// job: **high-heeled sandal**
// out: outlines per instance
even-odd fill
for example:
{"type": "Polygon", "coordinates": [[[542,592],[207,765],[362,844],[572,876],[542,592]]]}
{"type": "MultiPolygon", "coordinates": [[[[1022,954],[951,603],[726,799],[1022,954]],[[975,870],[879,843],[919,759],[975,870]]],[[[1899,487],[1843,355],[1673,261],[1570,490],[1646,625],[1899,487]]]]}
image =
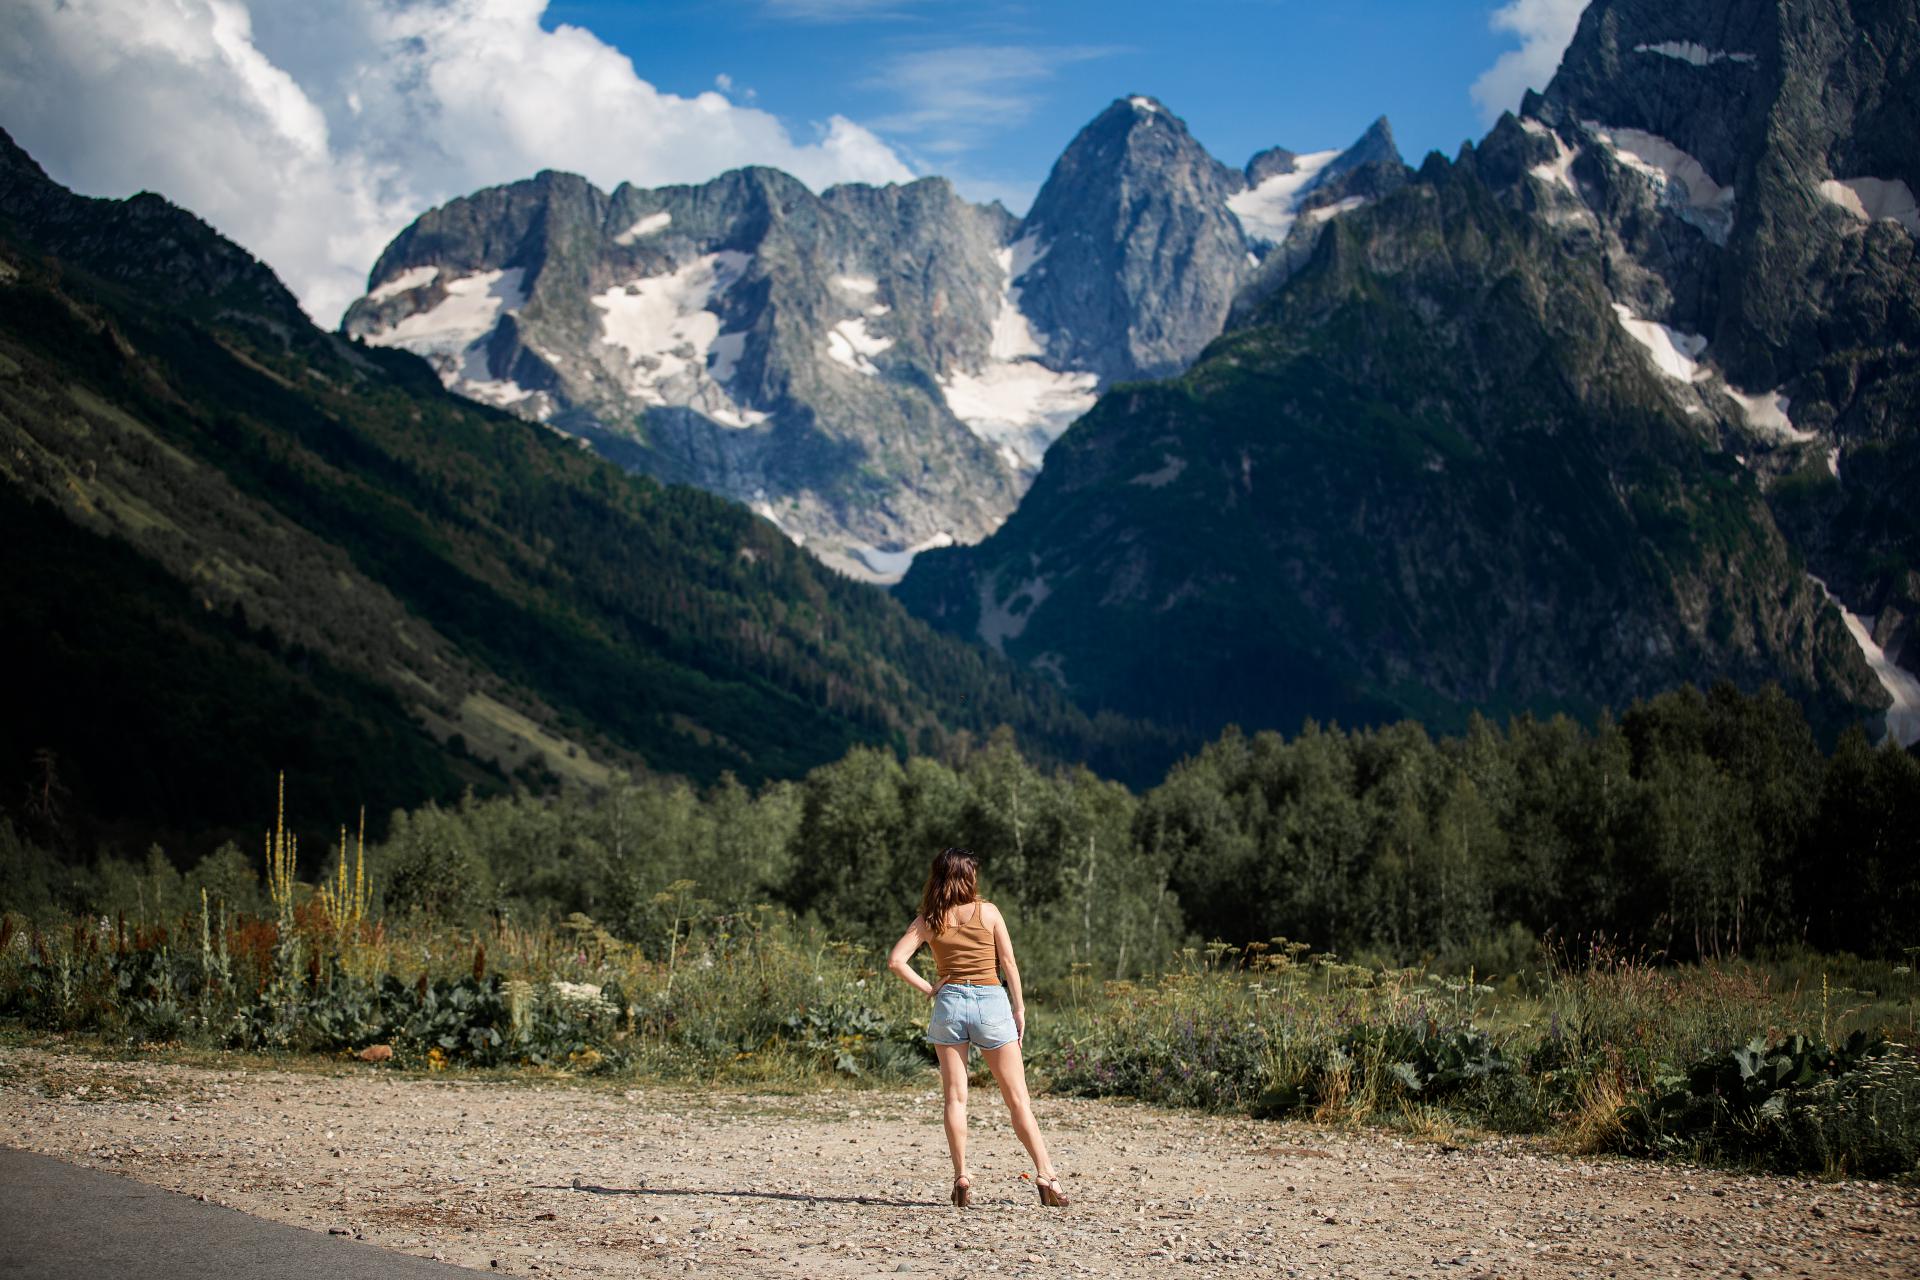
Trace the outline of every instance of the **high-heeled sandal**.
{"type": "Polygon", "coordinates": [[[970,1180],[967,1175],[961,1174],[954,1179],[951,1195],[952,1204],[959,1208],[966,1208],[970,1206],[970,1195],[971,1187],[970,1180]]]}
{"type": "Polygon", "coordinates": [[[1070,1206],[1070,1200],[1060,1188],[1058,1176],[1057,1175],[1044,1178],[1035,1177],[1035,1185],[1041,1202],[1044,1206],[1062,1208],[1070,1206]]]}

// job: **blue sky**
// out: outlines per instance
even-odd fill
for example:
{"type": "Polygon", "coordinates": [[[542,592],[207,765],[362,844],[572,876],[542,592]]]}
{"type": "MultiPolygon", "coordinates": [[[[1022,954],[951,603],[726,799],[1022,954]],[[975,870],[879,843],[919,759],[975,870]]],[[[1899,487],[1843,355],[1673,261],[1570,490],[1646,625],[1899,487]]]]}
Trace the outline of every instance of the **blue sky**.
{"type": "Polygon", "coordinates": [[[1434,148],[1449,154],[1487,127],[1470,87],[1500,56],[1521,46],[1520,33],[1492,29],[1492,0],[1209,0],[1180,4],[1053,0],[1049,3],[938,3],[910,0],[552,0],[543,23],[582,25],[632,58],[638,74],[667,92],[689,95],[712,89],[723,75],[731,98],[773,112],[801,136],[811,123],[842,114],[874,130],[919,171],[948,174],[977,199],[993,195],[1022,208],[1076,130],[1114,98],[1138,92],[1154,94],[1181,116],[1208,150],[1231,165],[1272,144],[1305,151],[1346,145],[1378,115],[1387,115],[1410,164],[1434,148]]]}
{"type": "Polygon", "coordinates": [[[1231,165],[1272,144],[1303,151],[1345,146],[1385,113],[1411,163],[1433,148],[1449,154],[1550,77],[1587,0],[1194,0],[1188,3],[973,0],[328,0],[9,0],[9,39],[0,42],[0,123],[58,180],[86,194],[119,197],[144,189],[168,195],[271,264],[324,325],[364,289],[379,253],[412,219],[450,199],[551,168],[582,174],[601,187],[699,182],[746,163],[779,166],[817,189],[841,181],[889,182],[942,173],[974,200],[997,198],[1022,213],[1075,131],[1117,97],[1148,92],[1185,118],[1204,146],[1231,165]]]}

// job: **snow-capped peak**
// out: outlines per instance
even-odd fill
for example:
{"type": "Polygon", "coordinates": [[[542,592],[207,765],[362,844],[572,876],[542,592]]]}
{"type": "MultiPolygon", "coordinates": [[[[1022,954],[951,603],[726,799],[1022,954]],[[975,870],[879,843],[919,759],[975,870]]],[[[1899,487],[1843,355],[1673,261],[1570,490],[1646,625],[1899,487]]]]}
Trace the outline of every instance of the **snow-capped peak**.
{"type": "Polygon", "coordinates": [[[1250,240],[1275,244],[1283,242],[1300,216],[1301,207],[1325,169],[1341,154],[1336,149],[1296,156],[1292,171],[1274,175],[1230,197],[1226,203],[1238,219],[1250,240]]]}

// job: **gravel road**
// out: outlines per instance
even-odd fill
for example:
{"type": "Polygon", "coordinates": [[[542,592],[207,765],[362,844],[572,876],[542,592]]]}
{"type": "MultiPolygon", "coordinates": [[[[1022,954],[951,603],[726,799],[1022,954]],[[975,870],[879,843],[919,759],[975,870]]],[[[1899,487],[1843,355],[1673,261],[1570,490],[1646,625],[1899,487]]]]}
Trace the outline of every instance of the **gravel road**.
{"type": "Polygon", "coordinates": [[[708,1275],[717,1277],[990,1276],[1589,1277],[1704,1274],[1736,1276],[1920,1277],[1920,1191],[1883,1184],[1752,1177],[1676,1165],[1563,1157],[1536,1141],[1424,1142],[1381,1133],[1171,1113],[1135,1105],[1042,1097],[1038,1107],[1075,1206],[1044,1211],[1023,1174],[1026,1163],[991,1087],[973,1091],[975,1209],[950,1208],[937,1096],[931,1087],[783,1095],[419,1077],[361,1065],[320,1070],[101,1061],[52,1048],[0,1048],[0,1142],[204,1197],[259,1216],[475,1268],[524,1275],[708,1275]]]}

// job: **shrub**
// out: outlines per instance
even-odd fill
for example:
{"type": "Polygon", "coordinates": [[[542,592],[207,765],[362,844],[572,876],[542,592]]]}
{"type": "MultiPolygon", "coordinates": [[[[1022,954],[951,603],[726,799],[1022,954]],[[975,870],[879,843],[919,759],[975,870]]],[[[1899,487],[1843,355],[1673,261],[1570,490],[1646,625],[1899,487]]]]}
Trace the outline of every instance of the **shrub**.
{"type": "Polygon", "coordinates": [[[1920,1168],[1920,1063],[1911,1050],[1856,1032],[1842,1045],[1831,1046],[1800,1035],[1769,1046],[1762,1040],[1697,1061],[1685,1076],[1666,1079],[1628,1103],[1621,1113],[1621,1144],[1626,1150],[1654,1154],[1677,1154],[1749,1164],[1782,1172],[1818,1171],[1866,1176],[1894,1176],[1920,1168]]]}

